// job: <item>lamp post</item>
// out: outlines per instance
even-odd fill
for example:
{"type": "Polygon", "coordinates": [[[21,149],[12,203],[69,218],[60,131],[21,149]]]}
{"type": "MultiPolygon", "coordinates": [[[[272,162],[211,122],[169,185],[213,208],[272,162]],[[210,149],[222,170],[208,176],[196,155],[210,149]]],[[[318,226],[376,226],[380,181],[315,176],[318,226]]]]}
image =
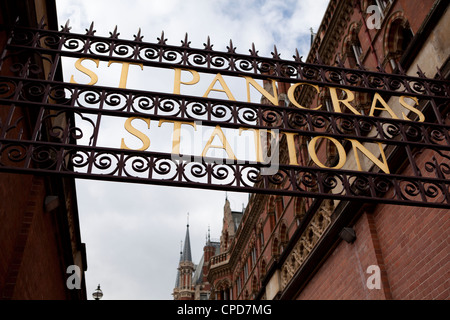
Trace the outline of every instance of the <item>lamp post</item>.
{"type": "Polygon", "coordinates": [[[103,297],[103,293],[101,289],[100,288],[100,283],[97,288],[92,295],[93,295],[93,296],[95,300],[99,300],[103,297]]]}

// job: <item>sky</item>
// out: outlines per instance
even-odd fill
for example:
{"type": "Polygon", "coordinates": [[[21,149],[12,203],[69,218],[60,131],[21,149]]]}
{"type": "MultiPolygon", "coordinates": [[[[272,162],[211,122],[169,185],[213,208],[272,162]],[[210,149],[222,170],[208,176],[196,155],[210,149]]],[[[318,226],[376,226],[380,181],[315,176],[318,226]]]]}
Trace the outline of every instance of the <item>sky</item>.
{"type": "MultiPolygon", "coordinates": [[[[189,220],[193,263],[199,263],[209,228],[212,239],[219,240],[222,228],[223,208],[227,196],[233,211],[241,211],[247,204],[248,194],[219,191],[167,187],[88,180],[77,180],[76,185],[82,242],[86,243],[88,269],[85,275],[88,299],[92,299],[92,294],[100,283],[104,300],[171,300],[178,266],[181,244],[186,232],[186,225],[189,220]]],[[[291,60],[296,48],[302,56],[307,57],[310,44],[311,28],[317,31],[329,1],[327,0],[130,0],[56,0],[59,25],[64,25],[69,18],[72,33],[84,33],[93,21],[97,36],[109,36],[116,26],[121,39],[133,39],[140,28],[144,41],[156,43],[163,30],[168,45],[180,45],[187,32],[193,48],[202,48],[209,35],[214,51],[226,51],[231,39],[238,53],[248,54],[253,42],[260,57],[270,57],[275,44],[282,59],[291,60]]],[[[163,70],[149,70],[138,72],[130,69],[129,86],[143,90],[170,92],[173,86],[173,77],[163,70]]],[[[112,118],[103,131],[104,137],[99,140],[102,146],[115,146],[123,135],[123,123],[116,123],[112,118]]],[[[99,85],[116,87],[120,69],[118,65],[110,68],[99,68],[99,85]]],[[[73,74],[77,82],[82,83],[86,80],[74,67],[74,61],[66,58],[63,62],[64,76],[67,82],[73,74]]],[[[163,152],[170,148],[169,143],[152,138],[152,148],[159,148],[163,152]]],[[[230,80],[230,85],[238,100],[246,94],[237,83],[230,80]]],[[[192,94],[205,90],[200,88],[190,88],[192,94]]],[[[206,75],[201,81],[207,87],[209,83],[206,75]]],[[[130,147],[137,142],[128,137],[130,147]]],[[[159,131],[158,136],[164,136],[164,131],[159,131]]]]}

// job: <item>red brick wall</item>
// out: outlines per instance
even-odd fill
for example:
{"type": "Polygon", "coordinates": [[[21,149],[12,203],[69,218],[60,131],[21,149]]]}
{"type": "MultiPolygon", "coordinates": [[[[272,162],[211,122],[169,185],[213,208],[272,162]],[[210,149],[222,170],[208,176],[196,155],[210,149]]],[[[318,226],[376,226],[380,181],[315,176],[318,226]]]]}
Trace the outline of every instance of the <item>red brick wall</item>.
{"type": "MultiPolygon", "coordinates": [[[[417,207],[386,205],[378,205],[372,213],[364,213],[353,226],[356,232],[357,239],[352,245],[342,241],[328,258],[298,297],[300,299],[380,299],[389,298],[405,300],[427,299],[450,299],[450,288],[449,279],[450,262],[449,251],[450,237],[448,233],[450,225],[449,210],[417,207]],[[367,278],[371,275],[366,272],[369,265],[376,265],[380,266],[382,278],[382,290],[368,290],[366,284],[367,278]]],[[[428,150],[419,157],[417,162],[420,170],[425,174],[425,162],[431,160],[434,155],[438,162],[446,162],[443,158],[428,150]]],[[[413,175],[412,169],[408,167],[403,171],[404,175],[413,175]]]]}
{"type": "MultiPolygon", "coordinates": [[[[33,177],[32,175],[12,174],[1,172],[0,177],[0,300],[5,299],[67,299],[70,294],[66,287],[66,280],[69,275],[65,273],[64,256],[60,249],[62,238],[58,229],[57,216],[51,213],[44,212],[44,200],[48,192],[42,177],[33,177]]],[[[8,131],[8,138],[17,138],[19,130],[22,127],[24,137],[28,135],[27,129],[24,125],[25,121],[19,122],[20,128],[8,131]]],[[[0,123],[5,123],[10,107],[0,105],[0,123]]],[[[5,32],[0,32],[0,52],[2,52],[7,36],[5,32]]],[[[1,74],[7,74],[11,61],[6,60],[2,67],[1,74]]],[[[10,122],[14,123],[17,117],[24,115],[16,108],[15,118],[10,122]]],[[[0,10],[0,24],[4,20],[0,10]]],[[[0,161],[7,163],[7,159],[3,157],[0,161]]]]}
{"type": "Polygon", "coordinates": [[[2,226],[0,230],[0,241],[2,250],[0,250],[0,299],[17,299],[21,300],[44,299],[66,299],[67,289],[65,285],[66,279],[62,258],[62,254],[59,249],[60,241],[58,228],[52,213],[44,212],[44,202],[46,191],[43,178],[23,175],[9,175],[1,174],[0,182],[10,181],[8,184],[0,184],[8,188],[0,188],[0,199],[13,199],[13,201],[4,201],[0,206],[2,226]]]}
{"type": "Polygon", "coordinates": [[[431,299],[450,299],[449,273],[450,267],[449,259],[448,210],[442,209],[426,209],[415,207],[401,207],[386,205],[380,207],[376,212],[363,214],[354,226],[358,239],[352,244],[342,241],[332,253],[297,298],[302,299],[387,299],[391,298],[402,300],[431,299]],[[382,284],[381,289],[368,289],[366,283],[371,274],[366,272],[369,265],[377,265],[381,268],[382,284]]]}
{"type": "Polygon", "coordinates": [[[20,201],[17,197],[17,193],[20,189],[23,193],[25,186],[29,186],[32,177],[22,175],[20,176],[8,174],[0,174],[0,181],[0,249],[0,299],[2,296],[2,289],[5,285],[8,269],[13,257],[16,240],[19,236],[20,229],[22,225],[22,216],[25,209],[25,201],[20,201]],[[18,199],[15,201],[6,201],[6,199],[18,199]]]}
{"type": "Polygon", "coordinates": [[[366,285],[367,279],[370,275],[366,273],[368,266],[378,264],[373,237],[376,238],[370,225],[368,214],[364,214],[355,225],[354,228],[357,235],[357,240],[352,244],[342,241],[335,249],[297,298],[301,300],[316,299],[322,300],[334,299],[340,299],[344,300],[353,299],[384,299],[386,293],[382,290],[369,290],[366,285]]]}
{"type": "MultiPolygon", "coordinates": [[[[298,299],[417,299],[450,299],[449,271],[450,267],[449,248],[450,240],[448,232],[450,226],[449,217],[449,210],[387,205],[378,205],[372,213],[363,213],[353,226],[358,239],[352,244],[341,241],[318,269],[316,273],[299,295],[298,299]],[[366,281],[371,275],[366,272],[369,265],[377,265],[381,268],[382,286],[380,290],[367,288],[366,281]]],[[[399,10],[403,12],[415,34],[418,31],[435,1],[431,0],[418,1],[398,0],[390,11],[389,15],[399,10]]],[[[367,51],[371,40],[381,63],[383,57],[383,42],[385,25],[382,29],[366,31],[363,26],[360,31],[360,37],[363,48],[367,51]]],[[[441,164],[449,160],[427,150],[417,160],[418,167],[423,175],[435,176],[425,170],[425,161],[431,161],[433,155],[441,164]]],[[[358,21],[362,18],[356,9],[349,21],[358,21]]],[[[374,66],[368,55],[364,65],[372,70],[374,66]]],[[[405,168],[403,174],[413,176],[412,168],[405,168]]]]}
{"type": "Polygon", "coordinates": [[[391,206],[382,206],[374,216],[377,225],[379,237],[391,289],[393,297],[397,299],[450,299],[449,275],[450,266],[449,251],[449,237],[448,232],[450,225],[448,210],[412,207],[399,210],[391,206]]]}

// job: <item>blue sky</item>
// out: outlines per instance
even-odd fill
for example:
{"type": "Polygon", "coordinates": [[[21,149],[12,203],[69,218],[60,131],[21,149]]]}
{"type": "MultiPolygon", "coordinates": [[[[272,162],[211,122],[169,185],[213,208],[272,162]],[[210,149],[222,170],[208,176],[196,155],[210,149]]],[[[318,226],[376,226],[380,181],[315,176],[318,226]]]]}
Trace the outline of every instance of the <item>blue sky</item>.
{"type": "MultiPolygon", "coordinates": [[[[187,215],[189,211],[191,243],[194,264],[200,261],[207,231],[210,226],[212,239],[220,237],[225,199],[225,191],[204,191],[131,184],[94,181],[77,181],[77,188],[82,240],[87,244],[88,270],[86,274],[88,298],[92,299],[91,294],[100,283],[106,299],[129,300],[162,300],[171,299],[179,259],[180,241],[184,240],[187,215]]],[[[216,51],[225,51],[231,38],[238,53],[247,54],[254,42],[260,56],[270,57],[275,44],[283,59],[291,60],[296,48],[305,58],[308,54],[310,38],[310,27],[317,31],[329,0],[251,0],[247,1],[229,0],[128,0],[57,0],[59,25],[64,25],[69,18],[73,33],[84,33],[94,20],[97,36],[108,36],[117,24],[120,38],[132,39],[140,27],[146,42],[155,42],[163,30],[170,45],[180,45],[187,31],[192,47],[203,48],[203,44],[209,35],[216,51]]],[[[227,193],[233,210],[242,210],[248,199],[248,194],[227,193]]],[[[68,63],[63,70],[66,79],[73,71],[68,63]]],[[[136,78],[129,81],[141,82],[147,79],[136,78]]]]}

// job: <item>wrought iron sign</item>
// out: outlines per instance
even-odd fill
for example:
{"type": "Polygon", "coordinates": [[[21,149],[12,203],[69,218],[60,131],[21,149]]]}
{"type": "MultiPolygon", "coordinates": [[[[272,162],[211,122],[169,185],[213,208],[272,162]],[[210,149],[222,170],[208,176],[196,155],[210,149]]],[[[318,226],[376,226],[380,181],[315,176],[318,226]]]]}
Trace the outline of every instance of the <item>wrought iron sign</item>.
{"type": "Polygon", "coordinates": [[[358,69],[348,69],[339,64],[330,67],[318,61],[313,64],[303,62],[297,51],[292,61],[281,59],[275,47],[271,58],[260,57],[254,45],[248,55],[238,54],[231,40],[226,52],[215,51],[208,37],[203,49],[191,48],[188,36],[177,46],[168,45],[163,33],[156,43],[144,42],[140,30],[132,41],[120,39],[116,28],[108,37],[96,36],[93,24],[85,34],[72,34],[67,24],[59,31],[47,30],[42,23],[38,28],[13,27],[1,58],[0,95],[0,171],[20,173],[57,174],[81,178],[258,193],[264,193],[446,208],[450,208],[450,144],[448,119],[449,95],[449,82],[441,78],[429,79],[419,70],[419,77],[358,69]],[[135,88],[129,82],[129,74],[144,72],[153,68],[161,68],[171,73],[168,93],[155,92],[150,88],[135,88]],[[202,146],[200,154],[182,155],[182,132],[197,132],[202,127],[212,128],[211,138],[202,146]],[[255,154],[254,159],[240,159],[230,145],[226,130],[234,130],[236,137],[253,134],[255,154]],[[171,148],[166,152],[150,150],[151,140],[147,133],[153,129],[157,127],[171,127],[170,137],[162,137],[171,148]],[[106,132],[102,126],[107,121],[117,123],[124,134],[111,145],[103,145],[99,135],[106,132]],[[117,67],[120,73],[113,86],[98,83],[101,71],[117,67]],[[57,78],[63,59],[71,59],[75,71],[67,82],[57,78]],[[247,99],[237,99],[229,83],[230,77],[240,82],[247,99]],[[192,93],[205,75],[210,75],[209,87],[198,95],[192,93]],[[249,97],[252,90],[264,98],[262,103],[253,103],[249,97]],[[224,160],[209,155],[212,149],[224,151],[224,160]],[[285,156],[276,161],[274,156],[281,142],[285,156]],[[334,150],[334,161],[323,157],[323,150],[334,150]],[[362,99],[367,99],[367,108],[363,110],[355,105],[362,99]],[[277,84],[288,84],[282,95],[277,84]]]}

